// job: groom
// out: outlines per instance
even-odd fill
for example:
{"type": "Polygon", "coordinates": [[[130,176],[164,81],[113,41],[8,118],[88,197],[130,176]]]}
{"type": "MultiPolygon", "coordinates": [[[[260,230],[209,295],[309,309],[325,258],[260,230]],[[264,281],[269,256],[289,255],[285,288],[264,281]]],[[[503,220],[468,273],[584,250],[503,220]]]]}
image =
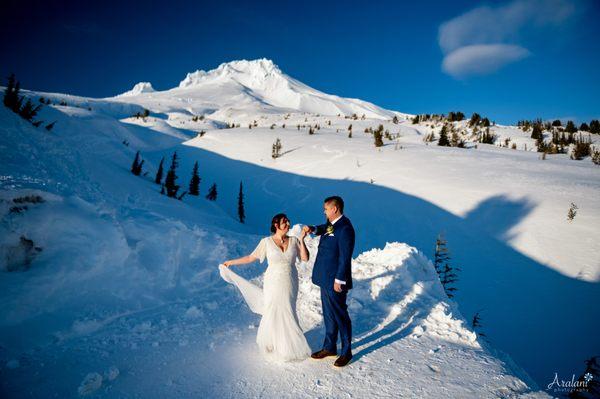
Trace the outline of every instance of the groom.
{"type": "Polygon", "coordinates": [[[318,253],[314,265],[312,277],[312,282],[320,287],[323,314],[326,332],[323,348],[310,356],[315,359],[322,359],[329,356],[337,356],[337,337],[339,332],[341,340],[341,354],[333,364],[338,367],[342,367],[348,364],[352,358],[351,347],[351,321],[347,309],[346,299],[348,290],[352,288],[351,267],[352,254],[354,249],[355,239],[354,229],[349,219],[343,215],[344,205],[343,199],[337,195],[324,199],[324,211],[328,223],[316,226],[305,226],[304,230],[308,233],[312,233],[321,236],[318,248],[318,253]]]}

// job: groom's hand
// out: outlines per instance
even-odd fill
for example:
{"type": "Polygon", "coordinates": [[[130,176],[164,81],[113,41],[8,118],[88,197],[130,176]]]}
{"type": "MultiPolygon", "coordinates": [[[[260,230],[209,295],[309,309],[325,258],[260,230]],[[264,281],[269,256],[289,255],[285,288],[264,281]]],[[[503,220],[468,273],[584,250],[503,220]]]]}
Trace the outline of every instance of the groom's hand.
{"type": "Polygon", "coordinates": [[[302,231],[302,236],[303,238],[308,234],[312,232],[312,231],[311,227],[307,226],[303,226],[302,231]]]}
{"type": "Polygon", "coordinates": [[[339,293],[343,292],[342,291],[342,284],[340,284],[336,282],[334,282],[334,290],[339,293]]]}

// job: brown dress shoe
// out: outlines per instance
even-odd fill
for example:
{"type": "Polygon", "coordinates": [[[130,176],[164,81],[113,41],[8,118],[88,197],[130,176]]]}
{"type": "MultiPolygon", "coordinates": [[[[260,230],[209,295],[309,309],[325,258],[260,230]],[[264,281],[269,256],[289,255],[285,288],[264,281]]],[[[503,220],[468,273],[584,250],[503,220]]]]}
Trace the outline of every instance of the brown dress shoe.
{"type": "Polygon", "coordinates": [[[337,354],[333,352],[330,352],[324,349],[323,349],[311,354],[311,358],[316,359],[322,359],[326,357],[332,356],[336,356],[337,354]]]}
{"type": "Polygon", "coordinates": [[[347,365],[350,361],[352,358],[352,354],[346,354],[348,355],[343,355],[337,358],[335,362],[334,361],[334,366],[339,367],[343,367],[347,365]]]}

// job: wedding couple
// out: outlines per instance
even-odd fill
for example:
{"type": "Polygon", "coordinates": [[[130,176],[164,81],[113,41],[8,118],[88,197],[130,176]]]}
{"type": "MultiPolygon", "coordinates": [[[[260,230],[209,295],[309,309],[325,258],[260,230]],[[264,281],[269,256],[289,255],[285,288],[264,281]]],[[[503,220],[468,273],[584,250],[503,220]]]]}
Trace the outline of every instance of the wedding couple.
{"type": "Polygon", "coordinates": [[[338,195],[324,199],[324,211],[328,223],[316,226],[304,226],[299,239],[287,234],[290,229],[290,222],[285,214],[274,215],[271,225],[271,235],[262,239],[254,251],[245,257],[227,261],[219,266],[222,277],[228,282],[237,286],[252,311],[262,315],[256,338],[260,350],[268,357],[286,361],[306,359],[309,355],[314,359],[321,359],[331,356],[337,356],[337,342],[339,333],[341,344],[340,355],[333,364],[338,367],[346,366],[352,358],[351,347],[351,323],[346,302],[348,290],[352,288],[351,262],[355,241],[355,232],[350,220],[343,215],[344,201],[338,195]],[[320,287],[321,293],[322,310],[326,332],[322,349],[310,355],[310,348],[300,327],[296,311],[296,303],[298,291],[298,275],[295,264],[297,258],[307,262],[310,254],[303,240],[310,233],[321,236],[312,275],[312,282],[320,287]],[[262,289],[236,274],[229,267],[233,265],[246,264],[258,260],[262,263],[266,257],[268,266],[264,274],[264,283],[262,289]]]}

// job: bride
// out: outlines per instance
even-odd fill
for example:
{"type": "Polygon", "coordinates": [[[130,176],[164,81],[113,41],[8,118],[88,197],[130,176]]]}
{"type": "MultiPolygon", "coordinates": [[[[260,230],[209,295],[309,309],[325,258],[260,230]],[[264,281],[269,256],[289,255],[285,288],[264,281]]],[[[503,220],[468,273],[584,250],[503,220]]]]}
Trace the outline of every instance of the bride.
{"type": "Polygon", "coordinates": [[[298,292],[298,273],[295,266],[295,262],[298,257],[303,261],[308,261],[309,253],[304,241],[307,232],[302,231],[300,239],[287,235],[290,229],[290,222],[285,214],[278,214],[273,217],[271,224],[271,235],[262,239],[256,248],[250,255],[225,262],[219,266],[221,276],[224,280],[237,286],[252,311],[262,315],[256,340],[261,351],[270,359],[288,361],[306,359],[310,354],[310,348],[300,327],[296,311],[296,303],[298,292]],[[258,260],[262,263],[266,257],[268,266],[264,274],[264,281],[262,289],[233,272],[229,266],[245,264],[258,260]]]}

